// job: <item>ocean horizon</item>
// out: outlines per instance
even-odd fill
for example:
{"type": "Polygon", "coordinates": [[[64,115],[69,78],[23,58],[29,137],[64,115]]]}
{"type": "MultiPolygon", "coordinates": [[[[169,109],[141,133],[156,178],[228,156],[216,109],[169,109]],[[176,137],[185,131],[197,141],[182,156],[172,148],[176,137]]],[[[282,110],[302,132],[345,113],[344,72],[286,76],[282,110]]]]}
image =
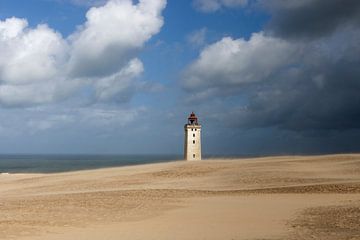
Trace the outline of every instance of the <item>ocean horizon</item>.
{"type": "Polygon", "coordinates": [[[183,155],[169,154],[133,154],[135,155],[127,154],[0,154],[0,173],[7,173],[11,174],[18,173],[54,173],[96,169],[102,168],[126,166],[144,164],[175,161],[183,159],[183,155]]]}

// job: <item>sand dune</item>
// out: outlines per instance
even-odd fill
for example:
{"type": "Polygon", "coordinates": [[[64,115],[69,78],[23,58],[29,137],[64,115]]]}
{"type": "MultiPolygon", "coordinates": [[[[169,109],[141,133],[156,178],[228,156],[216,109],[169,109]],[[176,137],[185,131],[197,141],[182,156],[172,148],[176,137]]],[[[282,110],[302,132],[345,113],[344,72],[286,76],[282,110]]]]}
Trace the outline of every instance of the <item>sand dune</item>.
{"type": "Polygon", "coordinates": [[[50,239],[215,239],[360,239],[360,155],[354,154],[345,155],[273,157],[250,159],[213,159],[200,162],[175,162],[54,174],[0,174],[0,239],[50,239]]]}

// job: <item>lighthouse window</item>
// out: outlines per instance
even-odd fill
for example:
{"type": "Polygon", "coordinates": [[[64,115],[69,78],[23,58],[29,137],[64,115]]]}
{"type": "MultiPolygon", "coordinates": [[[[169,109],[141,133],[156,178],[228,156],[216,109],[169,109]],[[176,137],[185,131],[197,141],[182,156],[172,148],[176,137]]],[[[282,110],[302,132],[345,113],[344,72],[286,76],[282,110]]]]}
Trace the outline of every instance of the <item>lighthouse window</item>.
{"type": "Polygon", "coordinates": [[[193,140],[193,144],[195,144],[195,140],[193,140]]]}
{"type": "Polygon", "coordinates": [[[192,131],[194,131],[193,127],[191,130],[192,131]]]}
{"type": "Polygon", "coordinates": [[[197,129],[194,130],[197,131],[197,129]]]}
{"type": "Polygon", "coordinates": [[[193,134],[193,137],[195,137],[195,134],[193,134]]]}
{"type": "Polygon", "coordinates": [[[193,154],[193,158],[195,158],[195,154],[193,154]]]}

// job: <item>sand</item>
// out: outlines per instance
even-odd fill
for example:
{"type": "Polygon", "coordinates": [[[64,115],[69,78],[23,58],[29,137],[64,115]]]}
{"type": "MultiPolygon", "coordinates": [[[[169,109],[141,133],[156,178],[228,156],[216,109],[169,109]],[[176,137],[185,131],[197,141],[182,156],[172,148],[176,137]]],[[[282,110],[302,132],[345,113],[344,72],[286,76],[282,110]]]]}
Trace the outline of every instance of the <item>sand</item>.
{"type": "Polygon", "coordinates": [[[187,162],[183,161],[135,166],[53,174],[0,174],[0,239],[47,240],[74,239],[115,239],[255,239],[360,239],[360,154],[313,156],[290,156],[244,159],[214,159],[197,162],[187,162]]]}

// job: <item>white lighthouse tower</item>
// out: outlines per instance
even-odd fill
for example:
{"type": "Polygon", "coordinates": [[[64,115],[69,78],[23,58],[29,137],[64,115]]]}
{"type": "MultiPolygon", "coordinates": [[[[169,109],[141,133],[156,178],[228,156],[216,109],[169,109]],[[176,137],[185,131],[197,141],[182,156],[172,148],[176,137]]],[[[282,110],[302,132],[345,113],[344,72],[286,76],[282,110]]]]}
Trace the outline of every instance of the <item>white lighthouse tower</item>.
{"type": "Polygon", "coordinates": [[[198,118],[196,116],[194,112],[192,112],[188,118],[188,123],[184,125],[185,135],[184,152],[184,156],[185,160],[189,161],[196,160],[201,160],[201,126],[198,122],[198,118]]]}

